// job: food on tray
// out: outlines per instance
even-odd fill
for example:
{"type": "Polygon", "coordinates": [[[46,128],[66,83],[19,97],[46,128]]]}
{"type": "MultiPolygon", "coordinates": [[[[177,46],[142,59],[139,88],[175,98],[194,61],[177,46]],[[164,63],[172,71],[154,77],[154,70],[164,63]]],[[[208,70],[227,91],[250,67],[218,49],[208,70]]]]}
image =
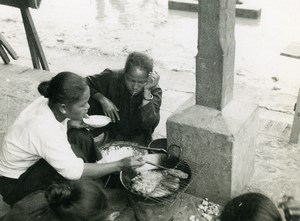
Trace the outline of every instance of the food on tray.
{"type": "Polygon", "coordinates": [[[179,189],[180,185],[180,179],[173,176],[167,174],[165,170],[150,170],[148,171],[142,171],[136,176],[131,180],[132,182],[131,186],[132,190],[136,191],[145,196],[150,197],[161,197],[169,195],[175,192],[179,189]]]}
{"type": "Polygon", "coordinates": [[[178,182],[168,179],[164,179],[161,181],[161,185],[173,191],[177,191],[178,190],[180,186],[179,181],[178,182]]]}
{"type": "Polygon", "coordinates": [[[161,180],[162,180],[164,176],[161,172],[151,170],[153,171],[143,171],[138,175],[132,179],[132,183],[131,188],[136,191],[141,193],[144,195],[148,195],[155,190],[155,189],[159,184],[161,180]]]}
{"type": "Polygon", "coordinates": [[[136,149],[131,146],[125,146],[113,145],[106,149],[101,151],[102,159],[97,163],[104,163],[117,161],[130,156],[141,156],[143,155],[142,152],[136,149]]]}
{"type": "Polygon", "coordinates": [[[168,189],[167,187],[163,186],[158,186],[154,191],[149,194],[150,197],[162,197],[167,196],[173,193],[173,192],[168,189]]]}
{"type": "Polygon", "coordinates": [[[170,175],[166,175],[168,176],[165,176],[165,179],[170,182],[179,183],[180,181],[180,179],[176,177],[170,175]]]}
{"type": "Polygon", "coordinates": [[[166,173],[169,175],[179,178],[183,179],[187,179],[189,175],[186,173],[180,170],[176,169],[169,169],[165,171],[167,172],[166,173]]]}

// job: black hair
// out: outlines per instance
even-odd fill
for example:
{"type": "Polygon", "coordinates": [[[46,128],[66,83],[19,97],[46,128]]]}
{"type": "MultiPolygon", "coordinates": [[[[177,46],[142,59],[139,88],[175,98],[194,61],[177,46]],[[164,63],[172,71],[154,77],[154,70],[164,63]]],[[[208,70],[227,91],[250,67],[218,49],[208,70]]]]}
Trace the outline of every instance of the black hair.
{"type": "Polygon", "coordinates": [[[238,196],[229,201],[225,206],[222,211],[220,217],[220,221],[282,221],[281,216],[275,204],[266,196],[260,193],[247,193],[238,196]]]}
{"type": "Polygon", "coordinates": [[[104,192],[104,191],[100,185],[94,181],[88,180],[77,180],[79,181],[67,182],[69,183],[55,184],[49,186],[45,193],[45,196],[49,204],[49,206],[53,211],[61,220],[66,221],[86,221],[101,220],[104,215],[104,211],[108,206],[107,197],[104,192]]]}
{"type": "Polygon", "coordinates": [[[125,67],[125,73],[129,73],[133,68],[139,68],[149,73],[153,71],[153,59],[151,58],[147,55],[143,53],[139,52],[133,52],[129,54],[126,60],[125,67]]]}
{"type": "Polygon", "coordinates": [[[50,80],[41,82],[38,87],[38,90],[40,94],[49,99],[49,103],[55,104],[58,103],[67,104],[71,104],[75,103],[79,100],[86,89],[87,85],[84,79],[80,76],[74,73],[70,72],[62,72],[60,73],[59,73],[50,80]]]}

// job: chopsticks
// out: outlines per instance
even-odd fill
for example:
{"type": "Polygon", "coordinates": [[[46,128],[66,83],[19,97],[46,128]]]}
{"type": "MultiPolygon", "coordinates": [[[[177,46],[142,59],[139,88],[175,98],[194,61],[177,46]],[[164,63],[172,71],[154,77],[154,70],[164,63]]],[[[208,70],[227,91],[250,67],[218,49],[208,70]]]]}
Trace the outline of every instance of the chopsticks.
{"type": "Polygon", "coordinates": [[[163,169],[168,170],[169,168],[164,167],[160,165],[153,163],[149,161],[145,161],[146,163],[157,167],[163,169]]]}
{"type": "Polygon", "coordinates": [[[167,154],[168,153],[167,150],[166,150],[162,148],[153,148],[140,146],[137,148],[143,149],[155,151],[159,151],[163,152],[167,154]]]}

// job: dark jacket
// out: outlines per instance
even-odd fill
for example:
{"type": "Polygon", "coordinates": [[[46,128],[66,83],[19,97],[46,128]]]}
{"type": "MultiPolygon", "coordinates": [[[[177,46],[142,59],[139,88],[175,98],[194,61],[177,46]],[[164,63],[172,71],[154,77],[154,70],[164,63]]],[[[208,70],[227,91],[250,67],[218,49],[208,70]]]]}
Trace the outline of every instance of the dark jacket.
{"type": "Polygon", "coordinates": [[[161,104],[162,92],[161,88],[157,86],[151,90],[153,98],[148,104],[141,106],[143,99],[143,92],[132,96],[126,86],[125,81],[124,72],[123,70],[113,71],[109,69],[105,69],[102,73],[90,76],[87,77],[87,82],[90,87],[91,97],[89,102],[90,106],[89,113],[90,115],[97,114],[103,114],[102,106],[92,98],[95,93],[99,92],[113,102],[119,110],[120,121],[111,124],[106,128],[110,133],[111,140],[119,140],[136,142],[141,139],[136,140],[135,137],[143,137],[144,142],[137,142],[144,145],[151,141],[151,136],[160,119],[160,115],[159,113],[161,104]]]}

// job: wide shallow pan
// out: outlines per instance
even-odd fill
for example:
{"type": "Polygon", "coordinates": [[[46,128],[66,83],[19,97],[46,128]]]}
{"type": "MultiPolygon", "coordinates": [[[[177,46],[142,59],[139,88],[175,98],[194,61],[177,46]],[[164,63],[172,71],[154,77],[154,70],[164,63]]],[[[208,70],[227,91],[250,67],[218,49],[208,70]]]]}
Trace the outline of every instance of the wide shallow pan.
{"type": "MultiPolygon", "coordinates": [[[[120,179],[122,184],[125,188],[126,189],[137,198],[137,200],[157,202],[165,204],[168,204],[173,203],[173,199],[175,200],[178,194],[182,192],[186,189],[192,178],[192,173],[190,168],[188,164],[184,161],[179,161],[176,166],[172,167],[178,169],[188,174],[188,178],[186,179],[180,179],[179,184],[179,189],[175,191],[168,195],[160,197],[151,197],[144,195],[141,193],[136,191],[131,188],[132,184],[132,180],[136,175],[137,177],[137,172],[131,171],[121,171],[120,174],[120,179]]],[[[160,169],[155,169],[158,170],[162,170],[160,169]]]]}

